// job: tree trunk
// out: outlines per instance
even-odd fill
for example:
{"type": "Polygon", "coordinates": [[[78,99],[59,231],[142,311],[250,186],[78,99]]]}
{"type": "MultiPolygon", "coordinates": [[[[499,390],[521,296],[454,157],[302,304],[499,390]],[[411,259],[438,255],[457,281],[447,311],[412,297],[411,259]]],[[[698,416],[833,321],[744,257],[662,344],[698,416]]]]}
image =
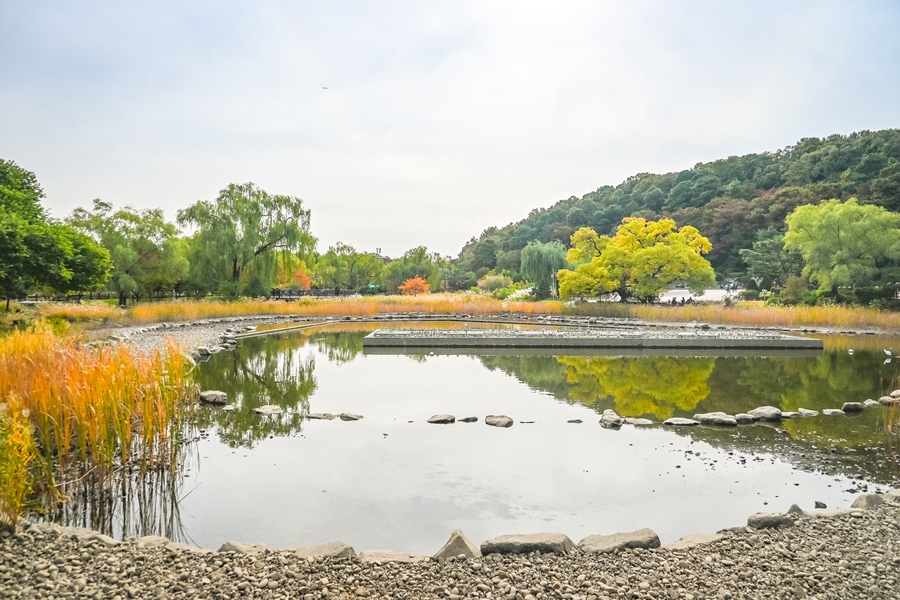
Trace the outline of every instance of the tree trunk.
{"type": "Polygon", "coordinates": [[[119,306],[124,308],[126,306],[127,302],[127,297],[124,291],[120,291],[119,294],[119,306]]]}

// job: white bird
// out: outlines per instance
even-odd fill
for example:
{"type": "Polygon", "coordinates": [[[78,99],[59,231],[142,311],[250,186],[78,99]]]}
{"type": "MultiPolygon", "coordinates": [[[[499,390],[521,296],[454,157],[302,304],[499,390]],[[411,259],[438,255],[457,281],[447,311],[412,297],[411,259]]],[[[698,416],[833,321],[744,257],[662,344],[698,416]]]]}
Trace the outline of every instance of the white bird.
{"type": "Polygon", "coordinates": [[[887,349],[884,349],[883,352],[888,356],[892,356],[892,354],[891,350],[887,349]]]}

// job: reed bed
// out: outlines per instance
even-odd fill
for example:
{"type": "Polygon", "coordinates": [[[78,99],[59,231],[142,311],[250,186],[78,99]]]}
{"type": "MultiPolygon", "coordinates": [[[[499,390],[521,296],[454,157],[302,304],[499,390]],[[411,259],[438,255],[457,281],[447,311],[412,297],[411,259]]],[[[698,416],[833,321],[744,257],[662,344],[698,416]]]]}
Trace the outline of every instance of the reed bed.
{"type": "Polygon", "coordinates": [[[231,316],[260,315],[341,316],[363,316],[387,313],[411,312],[490,315],[510,312],[528,314],[558,314],[563,312],[563,303],[556,301],[532,302],[506,302],[484,295],[469,293],[454,294],[443,293],[414,296],[384,296],[319,299],[308,298],[292,302],[255,300],[232,302],[202,301],[183,301],[137,305],[129,312],[134,323],[147,323],[169,321],[188,321],[231,316]]]}
{"type": "Polygon", "coordinates": [[[72,322],[91,321],[118,321],[128,316],[125,310],[102,301],[88,301],[80,303],[50,302],[39,303],[36,307],[37,314],[40,318],[64,320],[72,322]]]}
{"type": "MultiPolygon", "coordinates": [[[[192,363],[172,343],[164,350],[148,355],[136,353],[126,345],[110,346],[91,346],[71,337],[60,338],[43,322],[30,331],[18,331],[0,339],[0,399],[4,452],[22,455],[25,447],[19,439],[25,430],[29,433],[34,450],[23,464],[29,476],[21,478],[43,496],[45,505],[51,505],[65,496],[68,481],[91,479],[99,492],[112,490],[116,471],[137,469],[141,471],[171,467],[171,447],[184,423],[189,399],[194,393],[192,363]]],[[[4,513],[0,516],[7,524],[16,522],[23,505],[7,503],[0,506],[4,513]]],[[[14,491],[0,490],[0,496],[14,491]]]]}

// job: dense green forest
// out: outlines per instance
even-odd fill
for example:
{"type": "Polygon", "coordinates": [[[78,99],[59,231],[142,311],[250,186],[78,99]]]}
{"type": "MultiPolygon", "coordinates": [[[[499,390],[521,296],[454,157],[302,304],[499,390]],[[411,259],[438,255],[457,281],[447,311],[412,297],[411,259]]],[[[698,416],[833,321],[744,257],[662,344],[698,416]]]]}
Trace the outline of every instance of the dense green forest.
{"type": "Polygon", "coordinates": [[[581,227],[591,227],[600,235],[612,235],[624,217],[633,216],[653,220],[670,217],[680,226],[690,225],[696,228],[713,243],[708,258],[720,278],[742,274],[747,270],[739,251],[751,248],[759,232],[769,229],[784,231],[786,216],[799,206],[834,198],[844,200],[855,197],[863,204],[875,204],[893,212],[900,212],[900,129],[801,139],[797,144],[777,151],[736,156],[697,165],[690,169],[664,174],[640,173],[615,186],[603,186],[579,198],[574,196],[543,209],[533,209],[525,219],[501,228],[491,227],[469,241],[460,252],[452,278],[453,287],[463,288],[473,285],[478,278],[490,270],[520,273],[521,251],[532,241],[569,243],[571,235],[581,227]]]}

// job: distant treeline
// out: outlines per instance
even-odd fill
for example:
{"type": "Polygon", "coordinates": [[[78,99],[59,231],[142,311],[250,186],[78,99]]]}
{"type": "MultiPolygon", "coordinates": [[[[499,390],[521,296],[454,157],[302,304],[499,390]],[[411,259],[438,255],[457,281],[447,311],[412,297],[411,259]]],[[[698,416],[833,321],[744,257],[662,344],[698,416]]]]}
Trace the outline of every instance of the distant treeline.
{"type": "Polygon", "coordinates": [[[467,287],[488,271],[520,273],[520,252],[531,241],[569,243],[571,235],[581,227],[592,227],[598,234],[612,235],[624,217],[633,216],[653,220],[672,217],[679,226],[692,225],[706,235],[712,244],[709,260],[719,276],[730,276],[747,270],[739,252],[752,247],[758,232],[768,229],[784,230],[786,216],[799,206],[834,198],[845,200],[855,196],[862,204],[874,204],[900,213],[900,128],[817,138],[805,138],[796,144],[777,151],[735,156],[707,163],[699,163],[691,169],[664,174],[640,173],[615,186],[603,186],[579,198],[573,196],[544,209],[533,209],[525,219],[501,228],[490,227],[463,247],[456,262],[453,277],[455,287],[467,287]]]}

